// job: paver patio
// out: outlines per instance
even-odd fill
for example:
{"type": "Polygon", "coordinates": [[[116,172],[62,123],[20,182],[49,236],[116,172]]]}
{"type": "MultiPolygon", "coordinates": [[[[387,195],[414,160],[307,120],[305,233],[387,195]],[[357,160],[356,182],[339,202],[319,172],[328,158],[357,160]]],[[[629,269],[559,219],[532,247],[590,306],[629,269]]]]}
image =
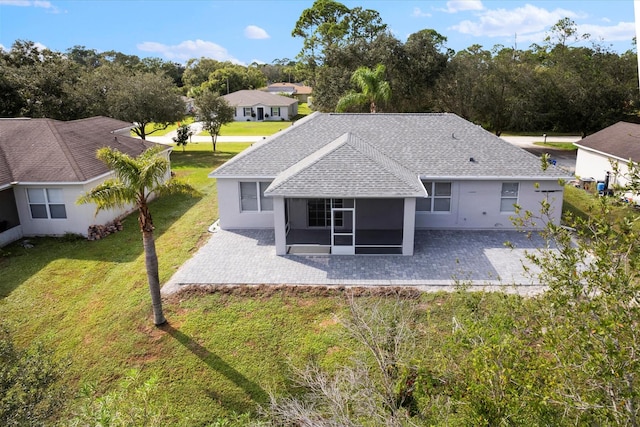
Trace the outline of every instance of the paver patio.
{"type": "Polygon", "coordinates": [[[525,252],[544,247],[543,239],[534,234],[530,239],[522,231],[417,231],[415,237],[415,252],[414,256],[384,255],[341,256],[333,255],[298,255],[276,256],[273,230],[220,230],[213,234],[191,259],[186,262],[162,288],[163,295],[178,291],[184,285],[233,285],[281,284],[292,285],[392,286],[412,286],[426,291],[451,290],[461,282],[473,288],[530,294],[538,293],[544,290],[535,277],[525,273],[522,264],[525,259],[525,252]],[[515,245],[515,250],[504,246],[507,240],[515,245]]]}

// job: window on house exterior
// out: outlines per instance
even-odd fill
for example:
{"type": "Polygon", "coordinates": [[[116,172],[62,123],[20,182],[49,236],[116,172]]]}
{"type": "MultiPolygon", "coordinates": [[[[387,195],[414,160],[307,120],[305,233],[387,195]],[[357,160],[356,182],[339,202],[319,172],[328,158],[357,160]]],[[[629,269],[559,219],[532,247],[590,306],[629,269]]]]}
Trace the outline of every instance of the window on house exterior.
{"type": "Polygon", "coordinates": [[[500,209],[501,212],[515,212],[515,204],[517,204],[518,199],[519,187],[519,183],[512,183],[506,182],[502,183],[500,209]]]}
{"type": "Polygon", "coordinates": [[[248,116],[250,117],[252,113],[252,111],[251,107],[244,107],[243,110],[243,116],[247,117],[248,116]]]}
{"type": "Polygon", "coordinates": [[[265,197],[264,192],[270,184],[270,182],[240,182],[240,191],[241,211],[273,211],[273,200],[269,197],[265,197]]]}
{"type": "Polygon", "coordinates": [[[280,116],[280,107],[271,107],[271,116],[280,116]]]}
{"type": "Polygon", "coordinates": [[[28,188],[27,193],[32,219],[63,219],[67,218],[62,189],[28,188]]]}
{"type": "MultiPolygon", "coordinates": [[[[327,227],[331,226],[331,208],[341,208],[344,206],[343,199],[310,199],[307,201],[308,215],[308,223],[309,227],[327,227]]],[[[336,227],[341,227],[343,224],[343,212],[336,212],[335,217],[336,227]]]]}
{"type": "Polygon", "coordinates": [[[422,181],[423,184],[429,195],[427,198],[418,198],[416,202],[416,210],[426,212],[450,212],[451,208],[451,182],[422,181]]]}

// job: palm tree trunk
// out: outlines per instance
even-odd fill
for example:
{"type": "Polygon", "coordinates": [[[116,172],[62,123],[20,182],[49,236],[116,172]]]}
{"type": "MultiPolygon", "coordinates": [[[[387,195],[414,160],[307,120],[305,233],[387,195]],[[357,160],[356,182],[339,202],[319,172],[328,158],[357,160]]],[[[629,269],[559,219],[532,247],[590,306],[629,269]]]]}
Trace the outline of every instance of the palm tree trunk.
{"type": "Polygon", "coordinates": [[[155,246],[153,231],[143,230],[143,242],[145,254],[145,261],[147,273],[149,289],[151,296],[154,318],[154,324],[159,326],[167,322],[163,314],[158,267],[158,261],[155,246]]]}

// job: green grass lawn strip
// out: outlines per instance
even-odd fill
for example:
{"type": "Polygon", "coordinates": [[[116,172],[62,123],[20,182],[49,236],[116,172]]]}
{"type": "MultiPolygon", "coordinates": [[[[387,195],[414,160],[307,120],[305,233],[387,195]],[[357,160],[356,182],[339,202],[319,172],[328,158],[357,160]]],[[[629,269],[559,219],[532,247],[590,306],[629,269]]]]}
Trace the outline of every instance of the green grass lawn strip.
{"type": "Polygon", "coordinates": [[[575,151],[578,149],[577,148],[573,143],[569,142],[546,142],[541,141],[537,142],[534,142],[534,145],[552,148],[559,150],[568,151],[575,151]]]}

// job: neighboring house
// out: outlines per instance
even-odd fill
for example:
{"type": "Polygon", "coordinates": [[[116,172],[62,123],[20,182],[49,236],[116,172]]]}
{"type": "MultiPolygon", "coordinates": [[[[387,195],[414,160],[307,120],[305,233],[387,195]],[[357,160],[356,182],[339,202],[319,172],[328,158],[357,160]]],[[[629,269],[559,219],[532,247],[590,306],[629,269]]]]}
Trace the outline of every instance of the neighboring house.
{"type": "Polygon", "coordinates": [[[179,97],[181,98],[185,105],[185,114],[189,115],[190,114],[194,114],[195,110],[195,99],[190,97],[184,96],[179,97]]]}
{"type": "MultiPolygon", "coordinates": [[[[81,195],[113,175],[104,163],[96,158],[97,149],[107,146],[115,148],[134,157],[156,144],[129,136],[132,124],[105,117],[94,117],[66,122],[49,119],[10,118],[0,119],[0,247],[26,236],[61,235],[72,233],[86,236],[90,225],[107,223],[127,213],[127,209],[101,211],[96,217],[94,204],[77,205],[76,200],[81,195]]],[[[164,154],[168,157],[171,149],[167,148],[164,154]]]]}
{"type": "MultiPolygon", "coordinates": [[[[579,141],[574,143],[577,147],[576,168],[575,172],[576,176],[582,179],[591,179],[602,183],[605,190],[615,185],[624,186],[628,181],[628,164],[630,160],[635,163],[640,162],[640,124],[624,122],[619,122],[586,137],[579,141]],[[612,162],[617,165],[618,175],[614,173],[612,162]]],[[[640,202],[640,198],[633,195],[636,202],[640,202]]]]}
{"type": "Polygon", "coordinates": [[[569,176],[554,165],[543,171],[538,158],[453,114],[331,114],[313,113],[283,131],[255,144],[208,175],[217,179],[219,222],[221,229],[265,228],[274,230],[276,254],[301,253],[362,254],[379,253],[413,254],[415,229],[514,229],[512,222],[516,203],[524,209],[539,212],[541,200],[549,200],[553,222],[560,222],[564,187],[557,180],[569,176]]]}
{"type": "Polygon", "coordinates": [[[271,121],[292,120],[298,113],[298,101],[292,98],[276,95],[258,90],[241,90],[222,96],[231,106],[235,108],[235,121],[271,121]]]}
{"type": "Polygon", "coordinates": [[[312,88],[304,85],[300,83],[273,83],[268,85],[264,90],[270,93],[283,94],[294,97],[301,103],[308,103],[309,99],[312,95],[312,88]]]}

